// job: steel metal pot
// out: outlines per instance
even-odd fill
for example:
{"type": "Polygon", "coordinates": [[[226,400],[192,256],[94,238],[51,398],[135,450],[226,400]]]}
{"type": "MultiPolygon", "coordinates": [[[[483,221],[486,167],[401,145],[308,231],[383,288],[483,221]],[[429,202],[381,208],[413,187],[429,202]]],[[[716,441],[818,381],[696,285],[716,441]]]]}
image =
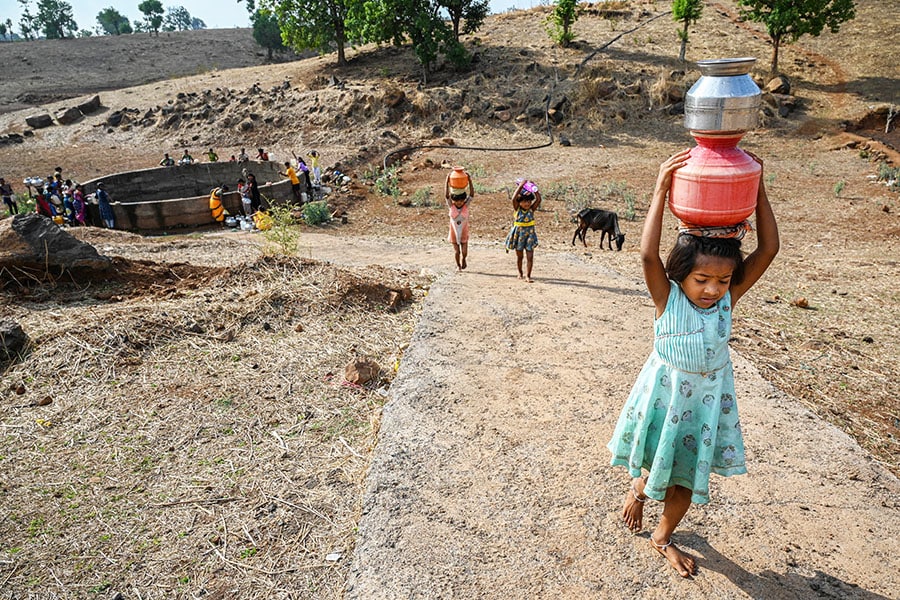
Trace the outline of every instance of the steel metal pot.
{"type": "Polygon", "coordinates": [[[757,126],[761,96],[761,91],[748,73],[756,60],[752,57],[738,58],[705,60],[696,62],[702,75],[687,93],[685,100],[685,114],[684,125],[688,130],[704,132],[741,132],[750,130],[757,126]]]}

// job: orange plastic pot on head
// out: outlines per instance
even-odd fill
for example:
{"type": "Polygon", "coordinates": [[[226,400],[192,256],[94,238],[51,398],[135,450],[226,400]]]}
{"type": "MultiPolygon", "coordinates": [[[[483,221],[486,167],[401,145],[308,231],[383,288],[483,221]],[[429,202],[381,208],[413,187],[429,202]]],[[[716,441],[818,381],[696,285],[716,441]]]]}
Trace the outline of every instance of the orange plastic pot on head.
{"type": "Polygon", "coordinates": [[[730,226],[745,220],[755,212],[761,167],[753,158],[737,146],[744,132],[709,133],[705,132],[691,132],[698,144],[691,151],[687,164],[674,172],[668,202],[671,212],[685,223],[707,227],[730,226]]]}
{"type": "Polygon", "coordinates": [[[449,184],[451,188],[460,189],[464,189],[468,187],[469,183],[469,176],[466,172],[463,167],[453,167],[449,177],[449,184]]]}

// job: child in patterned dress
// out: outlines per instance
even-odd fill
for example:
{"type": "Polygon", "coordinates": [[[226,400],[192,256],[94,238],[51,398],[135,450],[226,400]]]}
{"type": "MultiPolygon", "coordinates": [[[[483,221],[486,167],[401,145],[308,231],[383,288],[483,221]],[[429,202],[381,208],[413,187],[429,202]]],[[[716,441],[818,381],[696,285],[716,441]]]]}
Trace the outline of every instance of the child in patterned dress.
{"type": "MultiPolygon", "coordinates": [[[[661,518],[648,541],[683,578],[696,573],[695,559],[672,544],[671,536],[691,505],[707,503],[710,472],[726,476],[746,473],[743,445],[735,397],[732,365],[728,349],[733,305],[761,278],[780,248],[778,229],[761,176],[756,207],[757,247],[745,260],[740,249],[740,234],[730,238],[714,237],[715,231],[697,236],[682,230],[664,266],[659,254],[663,212],[674,172],[687,163],[688,149],[670,157],[661,165],[653,198],[643,228],[641,248],[644,275],[655,309],[654,346],[622,410],[608,448],[612,453],[612,465],[626,466],[632,478],[623,507],[623,519],[629,530],[641,530],[644,502],[649,498],[665,503],[661,518]]],[[[744,228],[732,228],[728,231],[743,232],[744,228]]]]}
{"type": "Polygon", "coordinates": [[[514,223],[506,239],[505,244],[507,251],[512,250],[516,251],[518,277],[529,283],[533,283],[532,274],[534,255],[534,249],[538,244],[538,240],[535,230],[534,212],[538,209],[543,200],[536,184],[525,179],[518,181],[518,185],[512,197],[512,204],[515,211],[514,223]],[[526,259],[526,269],[523,273],[523,254],[526,259]]]}

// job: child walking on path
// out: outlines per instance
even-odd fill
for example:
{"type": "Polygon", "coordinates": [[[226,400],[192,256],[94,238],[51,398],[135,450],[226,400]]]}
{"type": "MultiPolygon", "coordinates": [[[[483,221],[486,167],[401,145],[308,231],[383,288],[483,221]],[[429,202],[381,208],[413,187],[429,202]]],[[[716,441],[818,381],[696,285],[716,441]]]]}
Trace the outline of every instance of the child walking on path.
{"type": "Polygon", "coordinates": [[[512,204],[515,211],[514,223],[505,241],[507,251],[514,250],[517,256],[517,263],[518,277],[529,283],[533,283],[532,274],[534,255],[534,249],[538,244],[538,240],[535,230],[534,212],[539,208],[542,198],[537,186],[533,182],[526,180],[521,180],[512,197],[512,204]],[[526,270],[523,274],[523,253],[527,259],[526,270]]]}
{"type": "MultiPolygon", "coordinates": [[[[633,479],[624,499],[623,520],[628,528],[636,532],[642,528],[643,508],[648,497],[664,503],[662,515],[649,540],[653,548],[667,559],[683,578],[696,572],[695,560],[672,544],[671,537],[692,503],[707,504],[710,472],[726,476],[746,473],[743,444],[736,402],[732,365],[727,344],[731,330],[733,306],[762,276],[779,250],[779,234],[761,174],[756,209],[758,245],[745,260],[740,250],[740,237],[710,237],[681,232],[664,266],[659,255],[663,213],[674,172],[685,165],[690,151],[685,150],[670,157],[660,167],[656,187],[643,229],[641,247],[644,276],[655,307],[654,346],[622,410],[608,448],[612,453],[611,465],[625,465],[633,479]]],[[[745,230],[732,227],[728,231],[745,230]]]]}
{"type": "Polygon", "coordinates": [[[475,192],[471,177],[467,173],[468,185],[461,191],[456,188],[450,188],[450,174],[448,174],[445,184],[445,201],[449,209],[449,228],[448,241],[454,245],[455,257],[458,273],[467,268],[467,254],[469,235],[469,204],[473,198],[475,192]]]}

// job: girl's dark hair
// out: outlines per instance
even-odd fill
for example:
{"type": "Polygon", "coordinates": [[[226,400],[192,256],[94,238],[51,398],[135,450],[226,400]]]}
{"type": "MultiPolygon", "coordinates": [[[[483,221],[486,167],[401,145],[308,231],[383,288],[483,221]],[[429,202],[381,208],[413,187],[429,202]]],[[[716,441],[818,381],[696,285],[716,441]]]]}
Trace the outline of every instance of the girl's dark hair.
{"type": "Polygon", "coordinates": [[[451,195],[451,199],[454,200],[465,200],[467,196],[467,193],[463,192],[462,193],[452,194],[451,195]]]}
{"type": "Polygon", "coordinates": [[[519,201],[534,200],[534,194],[531,192],[526,191],[522,191],[519,195],[518,200],[519,201]]]}
{"type": "Polygon", "coordinates": [[[744,272],[744,258],[740,249],[741,241],[735,238],[718,238],[698,236],[686,233],[680,233],[666,261],[665,268],[669,279],[681,283],[695,267],[698,255],[721,258],[733,261],[735,266],[732,276],[731,284],[738,284],[743,280],[744,272]]]}

